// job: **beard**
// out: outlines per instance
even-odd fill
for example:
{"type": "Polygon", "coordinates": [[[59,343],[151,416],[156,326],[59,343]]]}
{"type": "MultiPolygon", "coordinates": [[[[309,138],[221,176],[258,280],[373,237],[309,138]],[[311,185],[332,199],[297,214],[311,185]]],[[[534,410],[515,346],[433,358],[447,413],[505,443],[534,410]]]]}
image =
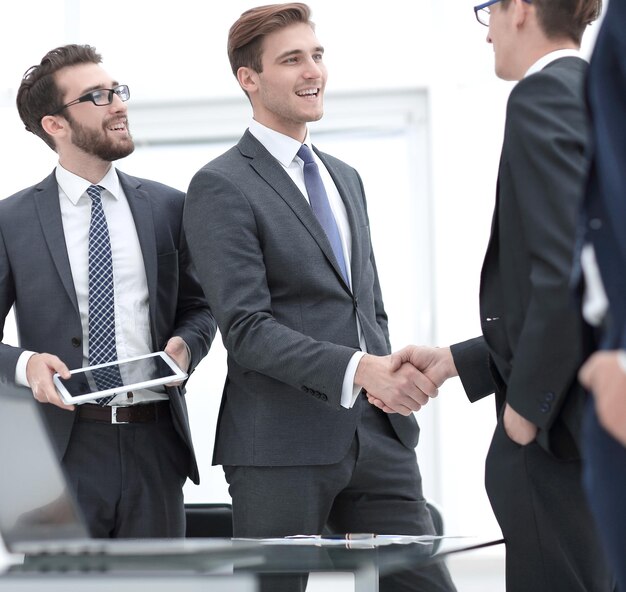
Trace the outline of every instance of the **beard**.
{"type": "Polygon", "coordinates": [[[116,140],[108,137],[107,130],[108,123],[104,122],[101,130],[87,128],[81,125],[67,114],[66,117],[72,131],[72,143],[77,147],[87,153],[95,156],[106,162],[111,162],[130,155],[134,150],[134,144],[128,126],[128,122],[125,123],[129,138],[116,140]]]}

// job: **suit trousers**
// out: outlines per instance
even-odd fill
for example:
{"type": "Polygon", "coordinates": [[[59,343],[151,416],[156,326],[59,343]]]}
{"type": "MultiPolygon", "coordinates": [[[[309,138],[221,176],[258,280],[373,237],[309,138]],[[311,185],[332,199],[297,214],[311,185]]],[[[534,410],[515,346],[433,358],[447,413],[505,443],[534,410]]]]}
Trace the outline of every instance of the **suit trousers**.
{"type": "MultiPolygon", "coordinates": [[[[346,456],[338,463],[330,465],[268,467],[248,466],[224,466],[233,504],[233,527],[235,537],[278,537],[297,534],[368,532],[380,534],[435,534],[434,527],[422,493],[421,478],[414,451],[400,444],[385,413],[366,403],[352,444],[346,456]]],[[[422,569],[381,578],[380,591],[398,591],[448,592],[456,590],[444,564],[436,564],[422,569]]],[[[276,579],[262,583],[263,590],[304,590],[306,577],[283,578],[282,584],[276,579]]]]}
{"type": "Polygon", "coordinates": [[[169,413],[152,423],[111,424],[77,420],[73,427],[68,447],[62,462],[92,536],[98,538],[185,537],[185,523],[183,491],[189,459],[189,451],[176,431],[169,413]]]}
{"type": "Polygon", "coordinates": [[[619,591],[626,590],[626,448],[616,440],[599,424],[591,399],[588,403],[583,423],[584,482],[590,505],[608,561],[614,573],[619,591]]]}
{"type": "Polygon", "coordinates": [[[608,573],[582,487],[581,463],[577,461],[559,461],[534,442],[522,447],[511,440],[506,433],[500,416],[486,460],[486,488],[496,517],[504,535],[506,546],[506,592],[607,592],[613,589],[612,579],[608,573]]]}

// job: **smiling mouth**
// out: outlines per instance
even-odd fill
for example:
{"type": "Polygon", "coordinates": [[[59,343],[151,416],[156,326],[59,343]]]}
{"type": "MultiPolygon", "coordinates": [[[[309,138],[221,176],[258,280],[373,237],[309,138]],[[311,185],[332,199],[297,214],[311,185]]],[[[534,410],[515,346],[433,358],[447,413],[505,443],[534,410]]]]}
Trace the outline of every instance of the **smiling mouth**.
{"type": "Polygon", "coordinates": [[[318,88],[308,88],[310,89],[305,89],[298,91],[296,91],[296,95],[300,97],[306,98],[311,97],[318,97],[320,93],[320,89],[318,88]]]}
{"type": "Polygon", "coordinates": [[[127,125],[125,120],[121,120],[109,125],[107,125],[107,130],[117,132],[123,132],[127,131],[127,125]]]}

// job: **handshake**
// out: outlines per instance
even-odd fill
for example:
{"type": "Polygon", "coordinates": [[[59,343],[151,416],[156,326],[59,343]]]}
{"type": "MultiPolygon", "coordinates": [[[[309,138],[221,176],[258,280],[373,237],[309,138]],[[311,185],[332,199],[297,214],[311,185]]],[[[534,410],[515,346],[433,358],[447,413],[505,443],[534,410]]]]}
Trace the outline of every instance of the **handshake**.
{"type": "Polygon", "coordinates": [[[458,375],[449,347],[443,348],[420,346],[408,346],[388,356],[378,356],[366,354],[360,361],[355,376],[355,384],[363,388],[366,392],[369,402],[387,413],[399,413],[406,416],[415,411],[419,411],[432,398],[438,396],[438,388],[449,378],[458,375]]]}

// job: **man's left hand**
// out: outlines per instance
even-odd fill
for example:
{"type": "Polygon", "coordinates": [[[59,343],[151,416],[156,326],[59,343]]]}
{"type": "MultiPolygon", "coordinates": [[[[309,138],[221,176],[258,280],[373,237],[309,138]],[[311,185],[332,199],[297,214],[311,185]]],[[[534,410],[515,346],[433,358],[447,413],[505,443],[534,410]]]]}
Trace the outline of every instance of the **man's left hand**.
{"type": "Polygon", "coordinates": [[[505,431],[509,438],[514,442],[522,446],[528,445],[535,440],[538,430],[537,426],[525,418],[517,412],[506,402],[503,417],[503,423],[505,431]]]}
{"type": "MultiPolygon", "coordinates": [[[[178,336],[174,336],[168,341],[164,350],[183,371],[187,372],[190,364],[190,357],[188,347],[184,340],[178,336]]],[[[166,386],[172,387],[181,385],[183,381],[181,380],[175,382],[169,383],[166,386]]]]}

